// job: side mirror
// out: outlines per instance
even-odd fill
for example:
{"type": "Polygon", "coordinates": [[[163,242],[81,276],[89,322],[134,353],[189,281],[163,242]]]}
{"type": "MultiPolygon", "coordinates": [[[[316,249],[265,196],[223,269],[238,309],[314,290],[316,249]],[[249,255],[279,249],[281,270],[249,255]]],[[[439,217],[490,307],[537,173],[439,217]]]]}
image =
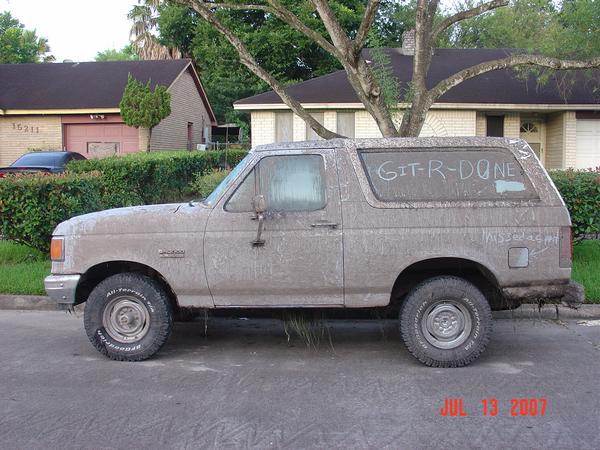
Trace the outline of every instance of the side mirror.
{"type": "Polygon", "coordinates": [[[266,204],[265,200],[264,195],[255,195],[252,202],[254,210],[255,211],[257,215],[263,214],[265,212],[266,208],[266,204]]]}

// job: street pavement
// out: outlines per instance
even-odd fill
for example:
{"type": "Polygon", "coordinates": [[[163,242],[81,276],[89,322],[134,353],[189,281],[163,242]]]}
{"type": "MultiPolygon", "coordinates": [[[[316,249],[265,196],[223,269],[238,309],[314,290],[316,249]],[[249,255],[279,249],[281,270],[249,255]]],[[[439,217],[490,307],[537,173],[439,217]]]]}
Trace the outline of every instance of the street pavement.
{"type": "Polygon", "coordinates": [[[600,321],[575,319],[548,320],[539,318],[496,320],[492,339],[485,354],[469,367],[457,369],[431,369],[414,360],[399,340],[395,321],[336,320],[327,322],[331,340],[326,335],[318,348],[306,348],[298,337],[288,339],[281,322],[274,319],[212,318],[177,324],[171,339],[156,358],[138,363],[112,362],[95,351],[85,336],[81,317],[59,312],[27,311],[0,311],[0,449],[43,449],[292,448],[488,448],[600,449],[600,321]],[[462,400],[464,417],[444,417],[439,412],[447,398],[462,400]],[[528,407],[538,406],[537,415],[511,416],[512,399],[527,399],[528,407]],[[497,415],[493,414],[493,398],[497,401],[497,415]],[[546,411],[540,416],[543,399],[546,411]],[[489,407],[484,416],[484,399],[489,407]]]}

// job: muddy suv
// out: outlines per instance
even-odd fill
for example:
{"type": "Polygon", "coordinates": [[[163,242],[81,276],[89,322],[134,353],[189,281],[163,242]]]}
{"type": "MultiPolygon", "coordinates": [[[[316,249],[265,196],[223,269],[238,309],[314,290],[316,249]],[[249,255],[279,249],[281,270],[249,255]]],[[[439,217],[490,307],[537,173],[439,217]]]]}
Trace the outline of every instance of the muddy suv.
{"type": "Polygon", "coordinates": [[[252,151],[205,200],[196,203],[131,207],[78,216],[57,226],[52,241],[52,275],[45,279],[47,293],[60,304],[72,305],[86,302],[84,324],[91,343],[102,353],[116,360],[141,360],[156,354],[172,331],[174,313],[180,308],[246,308],[253,307],[360,308],[399,305],[401,335],[409,351],[424,364],[441,367],[463,366],[475,360],[485,348],[492,332],[492,308],[511,307],[528,298],[553,298],[574,305],[583,302],[583,289],[571,281],[571,234],[569,214],[559,194],[530,147],[524,141],[495,138],[424,138],[406,139],[334,140],[261,146],[252,151]]]}

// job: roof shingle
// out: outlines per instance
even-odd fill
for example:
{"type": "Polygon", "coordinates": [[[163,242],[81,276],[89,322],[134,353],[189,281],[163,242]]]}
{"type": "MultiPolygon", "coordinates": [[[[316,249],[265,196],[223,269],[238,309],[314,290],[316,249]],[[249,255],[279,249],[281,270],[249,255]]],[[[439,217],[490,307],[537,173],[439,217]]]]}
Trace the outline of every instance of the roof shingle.
{"type": "MultiPolygon", "coordinates": [[[[569,74],[573,82],[569,89],[561,90],[554,79],[540,85],[532,74],[525,80],[521,79],[511,70],[498,70],[481,75],[466,81],[453,88],[439,99],[437,103],[530,104],[598,104],[600,110],[600,71],[594,71],[593,78],[581,72],[569,74]]],[[[360,103],[348,81],[344,70],[336,72],[290,86],[285,90],[294,98],[302,103],[360,103]]],[[[436,49],[430,68],[427,81],[428,87],[432,87],[438,82],[463,69],[479,63],[505,57],[511,54],[524,51],[513,49],[436,49]]],[[[391,64],[394,74],[405,89],[412,76],[412,56],[401,55],[400,49],[391,48],[386,50],[390,56],[391,64]]],[[[283,104],[276,92],[270,91],[237,101],[234,105],[283,104]]]]}
{"type": "Polygon", "coordinates": [[[0,64],[0,109],[73,109],[96,108],[118,108],[129,73],[139,80],[145,83],[150,79],[152,86],[160,85],[168,87],[191,61],[182,59],[180,60],[99,62],[32,64],[0,64]]]}

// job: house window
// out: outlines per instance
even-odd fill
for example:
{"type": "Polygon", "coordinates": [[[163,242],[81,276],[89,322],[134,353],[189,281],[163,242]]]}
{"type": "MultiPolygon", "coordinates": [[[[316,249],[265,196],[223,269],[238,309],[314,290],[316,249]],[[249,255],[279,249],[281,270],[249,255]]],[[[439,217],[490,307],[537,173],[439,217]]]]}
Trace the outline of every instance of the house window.
{"type": "Polygon", "coordinates": [[[293,141],[293,113],[289,112],[277,112],[275,118],[276,133],[275,140],[276,143],[285,142],[289,142],[293,141]]]}
{"type": "Polygon", "coordinates": [[[504,137],[504,116],[487,116],[486,119],[487,125],[487,129],[486,136],[493,137],[504,137]]]}
{"type": "MultiPolygon", "coordinates": [[[[316,134],[308,124],[306,126],[306,139],[309,140],[318,140],[322,138],[316,134]]],[[[324,113],[322,112],[314,112],[310,114],[314,119],[316,119],[322,126],[324,123],[324,113]]]]}
{"type": "Polygon", "coordinates": [[[350,138],[355,138],[355,112],[339,112],[336,114],[337,126],[337,133],[343,136],[350,138]]]}

